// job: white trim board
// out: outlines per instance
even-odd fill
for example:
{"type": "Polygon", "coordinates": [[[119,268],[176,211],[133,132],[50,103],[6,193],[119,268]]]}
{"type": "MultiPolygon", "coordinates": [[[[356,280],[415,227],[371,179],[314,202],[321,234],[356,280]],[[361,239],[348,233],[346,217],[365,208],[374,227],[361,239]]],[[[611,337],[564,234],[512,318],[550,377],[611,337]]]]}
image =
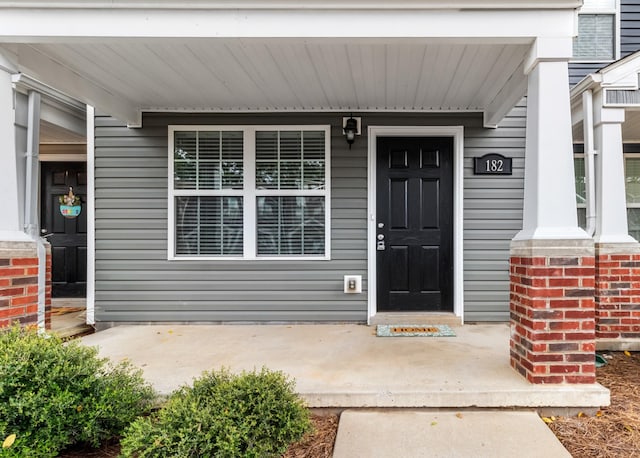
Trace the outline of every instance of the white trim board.
{"type": "Polygon", "coordinates": [[[376,255],[376,179],[377,136],[435,136],[452,137],[454,142],[453,151],[453,203],[454,207],[453,220],[453,310],[463,323],[464,315],[463,260],[463,190],[464,128],[460,126],[369,126],[368,131],[368,293],[368,307],[367,320],[369,325],[377,312],[376,255]]]}
{"type": "Polygon", "coordinates": [[[87,162],[86,166],[87,180],[87,279],[86,302],[86,322],[91,325],[95,324],[95,263],[96,245],[95,240],[96,236],[95,231],[95,132],[94,107],[87,105],[87,114],[86,118],[87,130],[87,162]]]}

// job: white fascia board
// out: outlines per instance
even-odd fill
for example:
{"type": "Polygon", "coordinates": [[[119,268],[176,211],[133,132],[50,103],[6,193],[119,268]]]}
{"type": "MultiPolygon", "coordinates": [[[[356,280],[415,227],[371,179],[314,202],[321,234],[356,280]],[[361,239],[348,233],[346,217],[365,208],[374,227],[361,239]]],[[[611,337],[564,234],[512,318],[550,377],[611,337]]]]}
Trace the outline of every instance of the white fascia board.
{"type": "Polygon", "coordinates": [[[602,79],[602,75],[599,73],[593,73],[587,75],[575,85],[571,88],[570,93],[570,98],[572,105],[577,105],[582,106],[582,93],[588,90],[599,90],[602,79]]]}
{"type": "Polygon", "coordinates": [[[107,38],[121,39],[194,38],[368,38],[499,38],[508,39],[544,37],[573,37],[575,16],[574,10],[420,10],[416,11],[408,10],[225,10],[93,9],[70,10],[66,9],[5,9],[0,16],[0,42],[9,43],[103,42],[107,38]]]}
{"type": "Polygon", "coordinates": [[[553,9],[578,8],[582,6],[582,0],[460,0],[454,1],[432,0],[398,0],[391,2],[387,0],[264,0],[218,0],[214,2],[210,0],[187,0],[183,1],[167,0],[114,0],[110,1],[100,0],[67,0],[65,1],[0,1],[0,8],[15,8],[19,2],[20,8],[43,8],[50,9],[55,8],[128,9],[150,8],[165,9],[314,9],[553,9]]]}
{"type": "Polygon", "coordinates": [[[21,71],[30,75],[49,86],[54,87],[67,94],[93,106],[97,106],[133,127],[141,125],[141,112],[137,107],[124,98],[97,85],[89,79],[82,76],[29,46],[20,46],[17,65],[21,71]]]}

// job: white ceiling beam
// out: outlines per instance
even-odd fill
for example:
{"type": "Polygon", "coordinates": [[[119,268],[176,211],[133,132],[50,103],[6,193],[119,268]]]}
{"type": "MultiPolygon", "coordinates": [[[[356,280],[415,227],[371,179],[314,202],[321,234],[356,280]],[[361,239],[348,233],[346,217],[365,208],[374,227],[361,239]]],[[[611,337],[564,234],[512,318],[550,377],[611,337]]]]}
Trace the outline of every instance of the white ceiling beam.
{"type": "Polygon", "coordinates": [[[41,107],[40,119],[43,121],[59,127],[78,135],[86,136],[86,118],[76,117],[67,110],[62,110],[53,104],[47,103],[47,101],[43,99],[41,107]]]}
{"type": "Polygon", "coordinates": [[[17,67],[22,71],[38,80],[90,105],[98,107],[114,116],[132,127],[137,127],[141,125],[141,114],[139,108],[119,95],[109,91],[93,82],[88,78],[63,65],[29,46],[19,46],[17,67]]]}
{"type": "Polygon", "coordinates": [[[484,113],[484,126],[488,128],[493,128],[497,127],[499,123],[526,93],[527,87],[527,78],[524,73],[524,63],[518,67],[496,95],[486,107],[484,113]]]}
{"type": "Polygon", "coordinates": [[[490,39],[507,43],[530,41],[536,37],[573,37],[575,16],[573,9],[555,10],[461,10],[323,10],[216,10],[124,9],[29,9],[7,8],[0,15],[0,42],[9,43],[104,42],[105,38],[124,39],[191,38],[337,38],[348,39],[378,37],[389,38],[490,39]]]}

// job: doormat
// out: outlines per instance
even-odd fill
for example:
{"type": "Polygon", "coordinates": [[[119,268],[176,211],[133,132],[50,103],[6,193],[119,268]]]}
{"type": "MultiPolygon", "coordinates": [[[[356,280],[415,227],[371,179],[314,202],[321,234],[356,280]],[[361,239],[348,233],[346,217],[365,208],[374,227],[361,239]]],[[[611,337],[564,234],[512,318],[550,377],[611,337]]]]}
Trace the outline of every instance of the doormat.
{"type": "Polygon", "coordinates": [[[455,334],[449,325],[377,325],[377,336],[380,337],[455,337],[455,334]]]}

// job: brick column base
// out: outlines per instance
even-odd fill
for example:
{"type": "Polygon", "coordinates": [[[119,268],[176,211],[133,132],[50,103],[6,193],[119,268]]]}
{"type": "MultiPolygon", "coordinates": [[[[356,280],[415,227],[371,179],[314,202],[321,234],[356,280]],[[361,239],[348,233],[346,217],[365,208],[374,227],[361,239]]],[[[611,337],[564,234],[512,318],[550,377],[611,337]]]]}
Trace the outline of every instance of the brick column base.
{"type": "Polygon", "coordinates": [[[6,327],[16,321],[25,325],[36,325],[38,316],[38,262],[36,242],[24,241],[0,241],[0,327],[6,327]]]}
{"type": "Polygon", "coordinates": [[[510,344],[511,366],[531,383],[595,383],[595,326],[594,283],[595,265],[593,242],[589,240],[524,240],[513,241],[511,246],[510,275],[511,289],[510,293],[511,339],[510,344]]]}
{"type": "Polygon", "coordinates": [[[605,350],[621,350],[625,349],[640,350],[640,244],[636,243],[604,244],[599,243],[595,244],[595,295],[597,348],[605,350]]]}

